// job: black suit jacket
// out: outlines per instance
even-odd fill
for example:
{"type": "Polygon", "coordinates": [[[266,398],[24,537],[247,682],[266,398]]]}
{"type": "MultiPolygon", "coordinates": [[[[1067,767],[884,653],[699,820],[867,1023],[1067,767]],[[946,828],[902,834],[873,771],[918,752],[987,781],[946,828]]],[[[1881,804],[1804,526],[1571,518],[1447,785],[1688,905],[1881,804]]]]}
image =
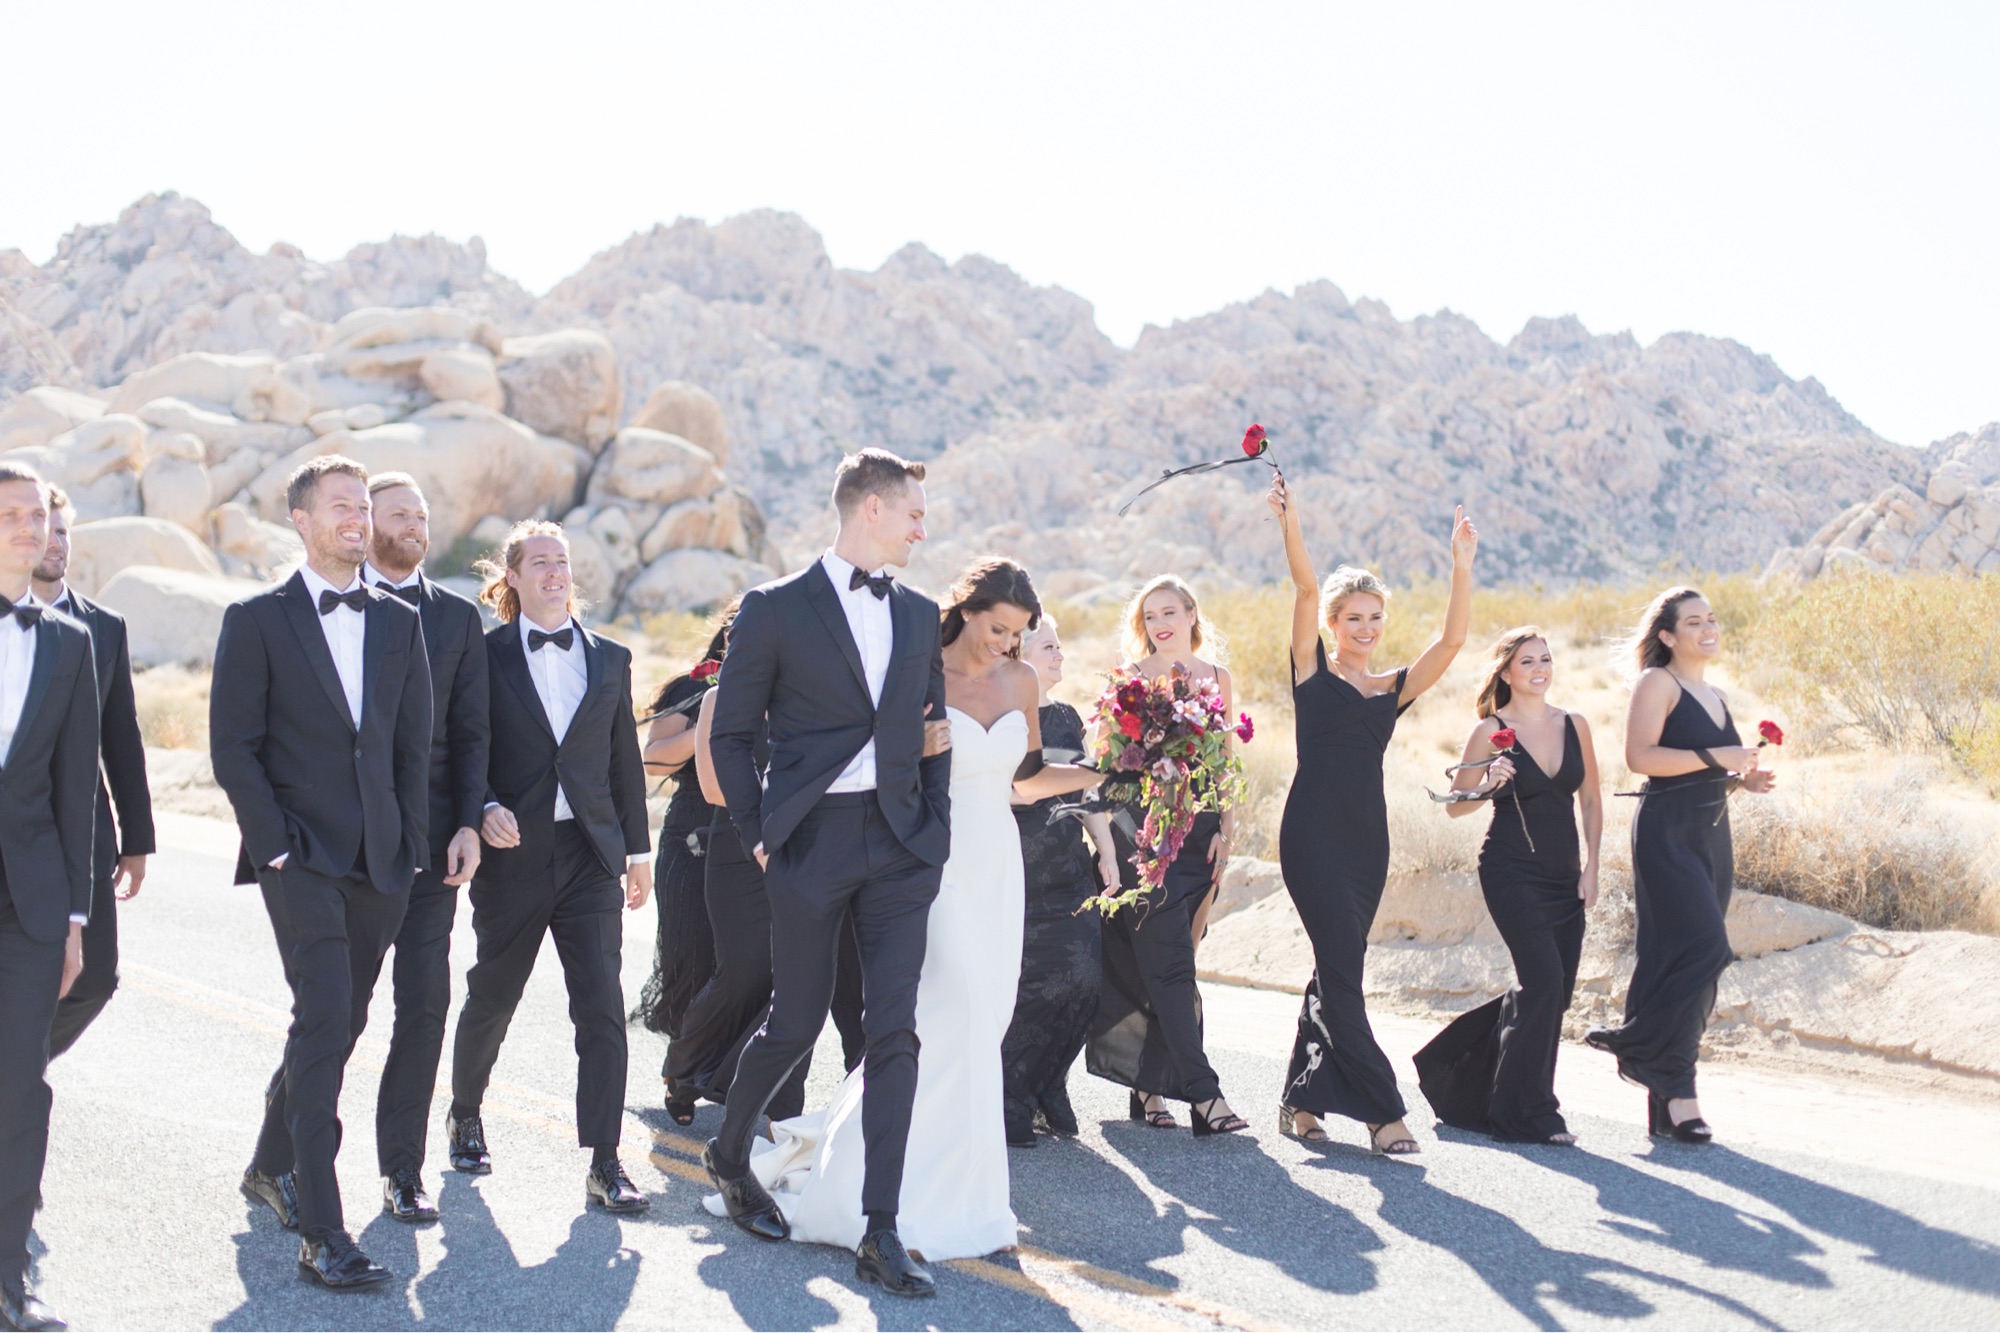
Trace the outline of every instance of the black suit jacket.
{"type": "Polygon", "coordinates": [[[484,621],[476,604],[423,576],[417,605],[429,661],[433,698],[429,808],[430,869],[443,872],[450,840],[459,828],[479,828],[487,792],[490,739],[488,658],[484,641],[484,621]]]}
{"type": "Polygon", "coordinates": [[[230,800],[243,838],[236,882],[251,883],[259,870],[286,853],[292,865],[337,879],[358,872],[382,893],[407,892],[429,849],[427,816],[432,730],[430,674],[419,617],[406,603],[370,589],[366,618],[362,722],[355,728],[315,604],[301,574],[277,587],[234,603],[225,612],[213,670],[210,715],[211,760],[216,779],[230,800]]]}
{"type": "Polygon", "coordinates": [[[45,611],[36,627],[35,655],[22,713],[8,753],[0,758],[0,862],[20,925],[30,938],[46,944],[65,935],[71,914],[89,915],[92,897],[93,832],[99,767],[99,693],[90,634],[81,623],[59,612],[45,611]]]}
{"type": "Polygon", "coordinates": [[[651,850],[645,779],[632,700],[630,652],[623,645],[579,628],[586,665],[587,689],[560,743],[556,739],[524,656],[520,621],[502,624],[486,634],[491,687],[491,745],[488,798],[515,813],[522,841],[516,848],[484,847],[476,879],[494,883],[546,874],[552,856],[556,791],[559,782],[579,826],[610,875],[623,876],[628,857],[651,850]]]}
{"type": "Polygon", "coordinates": [[[942,865],[949,855],[949,752],[922,758],[926,704],[935,720],[944,717],[945,699],[938,606],[897,582],[889,595],[894,645],[879,708],[871,701],[861,658],[838,595],[819,560],[803,571],[746,593],[731,629],[711,725],[711,754],[733,820],[746,849],[760,842],[773,854],[869,739],[874,738],[878,803],[903,846],[927,864],[942,865]],[[760,726],[768,716],[770,753],[768,776],[760,785],[754,749],[760,726]]]}
{"type": "Polygon", "coordinates": [[[102,773],[97,796],[94,875],[101,881],[112,877],[119,857],[151,855],[157,850],[144,746],[138,721],[125,622],[121,616],[70,589],[67,594],[72,616],[90,631],[95,662],[100,710],[102,773]]]}

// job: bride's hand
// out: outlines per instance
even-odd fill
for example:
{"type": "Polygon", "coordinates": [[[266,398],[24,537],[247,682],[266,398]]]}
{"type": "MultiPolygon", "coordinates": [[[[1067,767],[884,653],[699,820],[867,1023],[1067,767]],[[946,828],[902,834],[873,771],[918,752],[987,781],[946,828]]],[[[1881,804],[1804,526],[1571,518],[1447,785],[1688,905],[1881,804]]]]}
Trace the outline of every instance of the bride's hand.
{"type": "MultiPolygon", "coordinates": [[[[936,720],[928,720],[924,723],[925,737],[922,756],[926,758],[951,750],[951,723],[949,717],[936,720]]],[[[932,709],[932,705],[926,705],[925,713],[927,720],[932,709]]]]}

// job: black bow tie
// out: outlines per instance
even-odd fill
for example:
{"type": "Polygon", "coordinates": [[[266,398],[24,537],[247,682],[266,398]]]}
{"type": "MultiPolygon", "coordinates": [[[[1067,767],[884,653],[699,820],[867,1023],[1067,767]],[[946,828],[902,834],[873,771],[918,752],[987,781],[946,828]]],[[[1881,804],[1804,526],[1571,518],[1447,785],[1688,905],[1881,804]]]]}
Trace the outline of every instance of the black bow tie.
{"type": "Polygon", "coordinates": [[[393,586],[379,581],[374,587],[385,594],[397,597],[414,606],[420,603],[422,596],[421,584],[413,583],[400,587],[393,586]]]}
{"type": "Polygon", "coordinates": [[[11,606],[12,615],[22,630],[32,630],[41,618],[44,609],[39,605],[29,601],[11,606]]]}
{"type": "Polygon", "coordinates": [[[892,585],[892,577],[885,573],[871,576],[857,568],[852,571],[848,590],[856,590],[865,586],[879,599],[886,599],[889,595],[892,585]]]}
{"type": "Polygon", "coordinates": [[[320,591],[318,603],[319,614],[323,616],[330,614],[338,607],[344,605],[358,612],[366,611],[368,596],[365,586],[358,586],[346,593],[337,593],[329,589],[320,591]]]}
{"type": "Polygon", "coordinates": [[[566,627],[554,633],[546,633],[532,628],[529,632],[529,651],[537,651],[546,644],[553,644],[559,649],[566,652],[570,650],[574,641],[574,631],[572,627],[566,627]]]}

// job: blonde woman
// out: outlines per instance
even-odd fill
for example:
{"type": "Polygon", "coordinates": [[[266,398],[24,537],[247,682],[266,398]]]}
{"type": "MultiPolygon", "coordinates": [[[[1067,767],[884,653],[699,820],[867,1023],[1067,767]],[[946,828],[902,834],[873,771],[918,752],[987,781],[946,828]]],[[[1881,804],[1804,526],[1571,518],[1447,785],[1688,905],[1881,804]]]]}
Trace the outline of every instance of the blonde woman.
{"type": "Polygon", "coordinates": [[[1596,901],[1603,811],[1598,770],[1589,726],[1583,717],[1549,703],[1555,657],[1542,630],[1526,625],[1506,633],[1494,644],[1475,702],[1477,716],[1454,786],[1482,798],[1446,806],[1451,817],[1462,817],[1491,802],[1492,815],[1477,863],[1484,901],[1515,963],[1516,987],[1454,1020],[1415,1057],[1421,1087],[1441,1122],[1506,1141],[1573,1145],[1552,1084],[1563,1018],[1573,996],[1587,911],[1596,901]]]}
{"type": "Polygon", "coordinates": [[[1401,713],[1442,677],[1467,637],[1477,532],[1459,507],[1450,535],[1451,583],[1444,623],[1436,637],[1410,667],[1378,670],[1374,656],[1387,624],[1388,589],[1373,573],[1342,565],[1320,589],[1286,482],[1277,476],[1266,499],[1281,525],[1295,596],[1290,642],[1298,763],[1280,828],[1280,860],[1287,888],[1314,948],[1315,972],[1308,984],[1281,1106],[1280,1132],[1310,1144],[1328,1141],[1318,1117],[1331,1112],[1363,1121],[1377,1154],[1408,1155],[1420,1150],[1404,1122],[1405,1108],[1390,1064],[1373,1037],[1363,1001],[1362,976],[1367,940],[1385,886],[1390,854],[1381,761],[1401,713]],[[1329,656],[1322,631],[1332,634],[1336,650],[1329,656]]]}

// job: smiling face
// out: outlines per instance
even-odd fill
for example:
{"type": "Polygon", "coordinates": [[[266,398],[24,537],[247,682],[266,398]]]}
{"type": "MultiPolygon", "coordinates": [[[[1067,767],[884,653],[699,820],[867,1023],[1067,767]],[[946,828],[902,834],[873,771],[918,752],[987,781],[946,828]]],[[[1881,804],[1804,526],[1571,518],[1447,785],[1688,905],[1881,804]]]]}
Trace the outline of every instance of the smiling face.
{"type": "Polygon", "coordinates": [[[857,509],[866,548],[873,560],[871,571],[885,566],[904,567],[908,565],[916,547],[927,535],[924,522],[927,500],[923,483],[908,479],[899,492],[865,495],[857,509]]]}
{"type": "Polygon", "coordinates": [[[1141,605],[1141,618],[1147,643],[1153,653],[1169,655],[1193,653],[1192,634],[1196,614],[1180,593],[1171,588],[1162,588],[1149,595],[1141,605]]]}
{"type": "Polygon", "coordinates": [[[1386,629],[1386,605],[1382,598],[1372,593],[1354,592],[1347,596],[1333,612],[1328,623],[1335,639],[1337,656],[1365,661],[1371,656],[1386,629]]]}
{"type": "Polygon", "coordinates": [[[27,593],[32,573],[42,560],[48,541],[49,511],[43,486],[35,482],[23,480],[0,481],[0,579],[9,598],[16,601],[27,593]]]}
{"type": "Polygon", "coordinates": [[[547,630],[554,630],[569,618],[572,587],[568,548],[565,541],[555,536],[538,535],[522,539],[517,562],[506,573],[506,582],[519,598],[522,615],[547,630]]]}
{"type": "Polygon", "coordinates": [[[1032,616],[1028,610],[1006,603],[1000,603],[984,610],[967,614],[957,642],[962,643],[965,651],[977,662],[989,664],[999,659],[1016,655],[1032,616]]]}
{"type": "Polygon", "coordinates": [[[364,479],[344,473],[328,473],[317,480],[303,508],[292,509],[291,518],[305,545],[308,563],[323,577],[338,587],[345,587],[368,554],[372,533],[372,505],[364,479]]]}
{"type": "Polygon", "coordinates": [[[1660,631],[1659,639],[1677,659],[1706,662],[1720,652],[1720,623],[1709,603],[1702,597],[1684,599],[1675,610],[1674,629],[1660,631]]]}
{"type": "Polygon", "coordinates": [[[1539,701],[1545,698],[1553,677],[1553,658],[1547,642],[1539,638],[1530,638],[1521,644],[1510,659],[1500,678],[1508,687],[1514,700],[1530,699],[1539,701]]]}
{"type": "Polygon", "coordinates": [[[66,577],[68,561],[70,557],[69,511],[62,507],[51,507],[48,522],[48,539],[43,558],[33,574],[35,582],[51,585],[61,584],[66,577]]]}
{"type": "Polygon", "coordinates": [[[430,545],[427,505],[418,491],[408,486],[389,486],[374,493],[372,561],[376,569],[398,580],[407,579],[424,561],[430,545]]]}
{"type": "Polygon", "coordinates": [[[1040,626],[1026,637],[1020,652],[1020,658],[1034,668],[1037,673],[1044,695],[1063,679],[1064,658],[1059,637],[1053,622],[1045,618],[1040,626]]]}

